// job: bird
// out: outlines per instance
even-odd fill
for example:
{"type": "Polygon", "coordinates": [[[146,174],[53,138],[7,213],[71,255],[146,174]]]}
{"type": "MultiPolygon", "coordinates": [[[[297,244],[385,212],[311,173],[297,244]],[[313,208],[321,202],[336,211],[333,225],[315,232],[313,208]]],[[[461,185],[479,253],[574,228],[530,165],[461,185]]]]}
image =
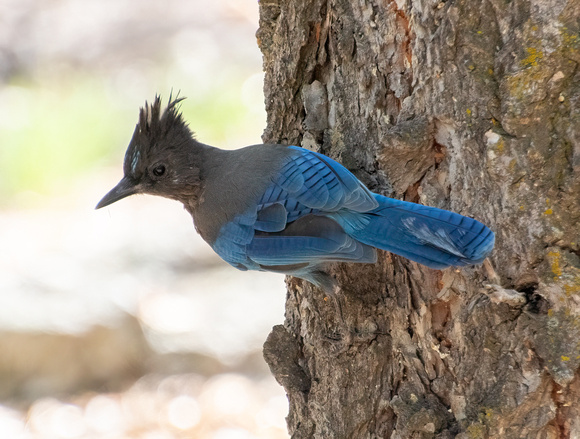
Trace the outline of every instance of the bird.
{"type": "Polygon", "coordinates": [[[162,108],[160,95],[156,95],[152,103],[146,102],[139,112],[139,119],[125,154],[122,180],[97,203],[97,210],[131,195],[148,194],[165,197],[180,202],[191,215],[196,230],[221,258],[237,269],[275,272],[298,277],[326,290],[331,290],[337,285],[325,268],[331,262],[373,263],[377,261],[377,249],[385,250],[434,269],[481,264],[494,248],[495,235],[489,228],[477,220],[446,210],[391,198],[372,192],[344,166],[327,156],[298,146],[275,144],[258,144],[234,150],[224,150],[199,142],[181,113],[180,104],[184,97],[170,98],[166,107],[162,108]]]}

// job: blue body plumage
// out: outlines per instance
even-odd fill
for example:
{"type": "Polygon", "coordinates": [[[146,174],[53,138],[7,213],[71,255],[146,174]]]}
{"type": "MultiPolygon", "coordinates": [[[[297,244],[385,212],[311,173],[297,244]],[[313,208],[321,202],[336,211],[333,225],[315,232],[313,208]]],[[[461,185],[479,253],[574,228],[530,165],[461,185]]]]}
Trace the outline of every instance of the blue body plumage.
{"type": "Polygon", "coordinates": [[[440,269],[448,267],[482,263],[494,246],[494,233],[476,220],[448,211],[389,198],[371,192],[351,173],[337,162],[323,155],[290,145],[292,152],[257,203],[222,227],[212,247],[227,262],[240,269],[268,270],[279,271],[311,280],[309,273],[316,272],[321,263],[335,261],[371,263],[376,261],[375,247],[390,251],[432,268],[440,269]]]}
{"type": "Polygon", "coordinates": [[[327,156],[294,146],[270,145],[256,145],[233,151],[225,151],[202,144],[195,140],[176,108],[176,100],[162,113],[159,100],[153,103],[141,110],[140,119],[126,154],[123,180],[98,203],[97,209],[137,192],[159,195],[180,201],[191,214],[198,232],[226,262],[241,270],[265,270],[295,275],[324,287],[330,285],[321,270],[323,264],[334,261],[368,263],[376,262],[376,248],[383,249],[436,269],[482,263],[494,247],[494,233],[476,220],[448,211],[389,198],[369,191],[351,172],[327,156]]]}

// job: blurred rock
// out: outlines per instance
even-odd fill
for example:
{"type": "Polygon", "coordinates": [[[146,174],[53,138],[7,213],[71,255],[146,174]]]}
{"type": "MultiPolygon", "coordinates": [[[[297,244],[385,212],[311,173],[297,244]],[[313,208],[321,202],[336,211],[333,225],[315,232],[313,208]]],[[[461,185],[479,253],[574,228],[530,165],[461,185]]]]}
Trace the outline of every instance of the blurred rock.
{"type": "Polygon", "coordinates": [[[77,393],[91,389],[118,391],[133,382],[145,372],[144,365],[152,352],[145,340],[140,325],[136,319],[128,315],[115,327],[97,326],[84,333],[76,335],[58,333],[6,332],[0,333],[0,399],[20,400],[29,401],[45,396],[77,393]]]}

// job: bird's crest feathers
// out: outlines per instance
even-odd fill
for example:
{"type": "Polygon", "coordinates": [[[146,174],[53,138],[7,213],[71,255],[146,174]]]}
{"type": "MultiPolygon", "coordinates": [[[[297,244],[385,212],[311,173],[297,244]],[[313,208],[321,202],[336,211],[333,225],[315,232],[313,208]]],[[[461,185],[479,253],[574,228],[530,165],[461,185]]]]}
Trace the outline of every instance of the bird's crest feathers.
{"type": "Polygon", "coordinates": [[[156,94],[154,101],[150,105],[146,100],[145,106],[140,109],[139,121],[138,126],[139,130],[143,132],[155,133],[157,131],[165,132],[173,126],[178,125],[187,126],[187,124],[184,120],[178,104],[186,98],[177,96],[174,100],[170,94],[168,105],[162,111],[161,104],[161,97],[156,94]]]}
{"type": "Polygon", "coordinates": [[[182,147],[185,143],[194,141],[194,136],[180,112],[179,103],[186,98],[177,96],[174,98],[170,95],[167,106],[162,108],[161,96],[157,95],[152,103],[146,101],[144,106],[140,109],[138,122],[125,156],[124,168],[125,174],[137,178],[144,173],[147,166],[175,151],[179,154],[187,153],[187,148],[182,147]]]}

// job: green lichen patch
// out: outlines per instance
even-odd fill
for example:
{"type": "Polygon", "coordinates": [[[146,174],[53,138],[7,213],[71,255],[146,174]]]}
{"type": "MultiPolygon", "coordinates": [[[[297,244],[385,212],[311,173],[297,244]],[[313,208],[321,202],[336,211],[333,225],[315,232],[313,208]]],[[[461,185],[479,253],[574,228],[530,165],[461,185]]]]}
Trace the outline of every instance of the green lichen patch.
{"type": "Polygon", "coordinates": [[[535,47],[528,47],[526,50],[528,56],[519,62],[522,67],[537,67],[541,61],[544,56],[543,51],[538,49],[535,47]]]}
{"type": "Polygon", "coordinates": [[[546,316],[543,316],[535,339],[536,351],[540,357],[544,360],[546,366],[553,379],[560,385],[564,386],[568,384],[573,380],[575,372],[580,365],[580,316],[574,314],[570,308],[563,307],[557,310],[551,309],[546,316]]]}

